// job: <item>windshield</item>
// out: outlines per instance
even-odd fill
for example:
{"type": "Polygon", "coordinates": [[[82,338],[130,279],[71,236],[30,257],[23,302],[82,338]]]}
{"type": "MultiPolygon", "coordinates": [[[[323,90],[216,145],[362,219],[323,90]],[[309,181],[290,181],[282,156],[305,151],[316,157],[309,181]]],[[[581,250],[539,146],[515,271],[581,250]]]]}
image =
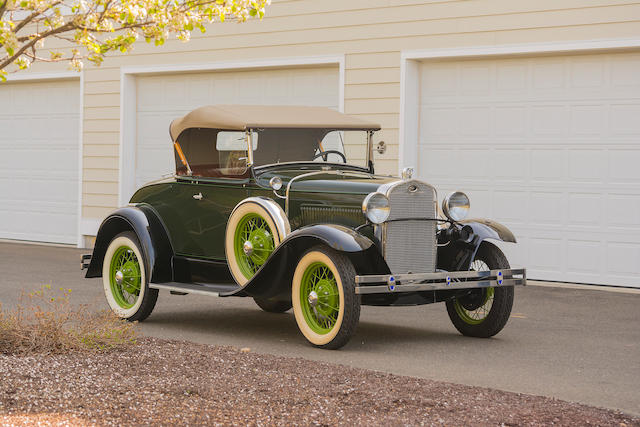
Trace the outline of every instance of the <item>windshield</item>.
{"type": "Polygon", "coordinates": [[[253,161],[255,166],[260,166],[291,162],[343,163],[367,168],[366,159],[368,132],[360,130],[310,129],[262,129],[256,131],[260,142],[254,150],[253,161]]]}

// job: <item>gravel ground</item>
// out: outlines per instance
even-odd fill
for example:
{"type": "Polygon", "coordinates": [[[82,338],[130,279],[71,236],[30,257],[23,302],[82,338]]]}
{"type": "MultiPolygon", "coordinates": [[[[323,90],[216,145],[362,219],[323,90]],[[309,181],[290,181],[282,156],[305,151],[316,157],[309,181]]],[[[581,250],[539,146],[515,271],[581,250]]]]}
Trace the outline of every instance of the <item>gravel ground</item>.
{"type": "Polygon", "coordinates": [[[0,424],[5,425],[273,425],[521,425],[581,425],[640,426],[640,419],[621,413],[548,398],[406,377],[293,358],[256,354],[250,350],[144,338],[135,346],[124,351],[101,354],[78,354],[47,356],[0,356],[0,424]]]}

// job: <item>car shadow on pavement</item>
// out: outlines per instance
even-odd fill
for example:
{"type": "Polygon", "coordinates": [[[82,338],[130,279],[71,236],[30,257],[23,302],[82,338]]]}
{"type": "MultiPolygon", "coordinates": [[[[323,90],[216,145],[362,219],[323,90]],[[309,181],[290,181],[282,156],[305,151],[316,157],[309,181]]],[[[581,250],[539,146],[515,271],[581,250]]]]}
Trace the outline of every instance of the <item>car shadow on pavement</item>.
{"type": "MultiPolygon", "coordinates": [[[[292,313],[277,314],[261,312],[258,308],[232,308],[219,308],[205,311],[201,309],[188,311],[154,313],[141,324],[143,335],[175,337],[190,340],[197,336],[199,341],[208,335],[249,342],[273,342],[282,341],[297,342],[301,345],[308,346],[299,331],[292,313]]],[[[443,343],[463,339],[456,331],[447,332],[426,326],[418,327],[395,325],[379,322],[361,321],[352,342],[361,347],[362,342],[368,345],[385,345],[418,342],[443,343]]],[[[346,348],[352,347],[349,343],[346,348]]]]}

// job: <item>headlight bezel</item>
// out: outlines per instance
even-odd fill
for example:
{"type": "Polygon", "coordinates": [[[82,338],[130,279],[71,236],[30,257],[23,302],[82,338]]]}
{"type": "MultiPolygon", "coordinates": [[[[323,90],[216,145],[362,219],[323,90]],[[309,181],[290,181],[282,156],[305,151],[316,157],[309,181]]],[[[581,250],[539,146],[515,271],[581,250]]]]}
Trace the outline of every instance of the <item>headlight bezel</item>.
{"type": "Polygon", "coordinates": [[[458,222],[467,218],[470,210],[470,199],[466,193],[460,191],[456,191],[448,194],[444,199],[442,205],[442,211],[447,218],[454,222],[458,222]],[[466,202],[461,203],[460,197],[464,197],[466,202]],[[451,204],[455,203],[455,205],[451,204]]]}
{"type": "Polygon", "coordinates": [[[366,196],[362,203],[362,210],[365,217],[368,221],[374,224],[382,224],[389,218],[390,212],[390,205],[388,197],[384,194],[379,192],[373,192],[366,196]],[[371,205],[382,201],[386,201],[386,206],[373,206],[371,205]],[[382,215],[376,215],[376,213],[381,214],[382,215]]]}

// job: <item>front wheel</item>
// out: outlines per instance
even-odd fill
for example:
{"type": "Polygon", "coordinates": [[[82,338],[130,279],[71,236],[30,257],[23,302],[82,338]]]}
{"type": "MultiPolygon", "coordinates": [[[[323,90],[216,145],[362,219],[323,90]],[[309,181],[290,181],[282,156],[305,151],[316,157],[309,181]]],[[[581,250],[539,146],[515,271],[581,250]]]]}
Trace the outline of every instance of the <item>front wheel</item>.
{"type": "MultiPolygon", "coordinates": [[[[487,338],[495,335],[503,329],[509,318],[512,308],[514,296],[514,287],[510,286],[473,289],[463,296],[454,297],[446,302],[447,312],[453,324],[459,332],[466,336],[487,338]]],[[[508,261],[500,249],[491,243],[483,242],[478,251],[471,266],[471,270],[481,271],[510,268],[508,261]]]]}
{"type": "Polygon", "coordinates": [[[121,318],[131,321],[142,321],[150,315],[156,303],[158,295],[158,289],[149,289],[147,281],[144,260],[137,237],[133,232],[128,231],[119,234],[113,238],[108,247],[104,257],[102,274],[104,291],[108,303],[113,312],[121,318]]]}
{"type": "Polygon", "coordinates": [[[299,261],[294,273],[292,288],[292,300],[295,318],[300,331],[311,344],[317,347],[329,349],[337,349],[345,345],[354,334],[359,321],[360,311],[360,298],[355,293],[355,269],[347,257],[325,246],[317,246],[306,252],[299,261]]]}

